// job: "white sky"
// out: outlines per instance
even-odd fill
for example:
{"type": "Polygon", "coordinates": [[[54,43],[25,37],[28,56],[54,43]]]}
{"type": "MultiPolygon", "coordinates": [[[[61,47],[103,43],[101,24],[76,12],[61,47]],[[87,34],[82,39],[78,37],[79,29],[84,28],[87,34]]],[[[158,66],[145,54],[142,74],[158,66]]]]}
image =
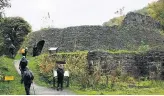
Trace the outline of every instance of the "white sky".
{"type": "Polygon", "coordinates": [[[101,25],[105,22],[114,17],[119,15],[113,14],[120,8],[125,7],[124,12],[125,13],[135,10],[140,9],[144,7],[154,0],[11,0],[11,4],[12,4],[11,8],[6,9],[5,12],[7,17],[15,16],[19,16],[22,17],[31,24],[32,28],[34,31],[38,30],[42,27],[47,27],[45,26],[52,25],[56,28],[60,28],[72,26],[89,25],[101,25]],[[48,11],[50,14],[51,19],[48,20],[43,18],[48,16],[48,11]]]}

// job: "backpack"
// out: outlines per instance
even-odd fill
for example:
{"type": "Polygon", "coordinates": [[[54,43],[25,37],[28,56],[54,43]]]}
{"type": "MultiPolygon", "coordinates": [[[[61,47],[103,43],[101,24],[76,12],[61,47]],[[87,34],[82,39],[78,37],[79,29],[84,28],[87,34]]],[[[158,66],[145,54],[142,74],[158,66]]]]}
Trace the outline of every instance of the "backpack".
{"type": "Polygon", "coordinates": [[[22,58],[20,62],[21,69],[22,67],[23,69],[27,66],[28,60],[27,62],[26,58],[22,58]]]}
{"type": "Polygon", "coordinates": [[[63,76],[64,74],[64,70],[60,68],[57,69],[57,73],[59,76],[63,76]]]}
{"type": "Polygon", "coordinates": [[[23,79],[24,83],[31,83],[34,78],[32,72],[29,70],[25,70],[27,71],[24,71],[23,75],[23,79]]]}

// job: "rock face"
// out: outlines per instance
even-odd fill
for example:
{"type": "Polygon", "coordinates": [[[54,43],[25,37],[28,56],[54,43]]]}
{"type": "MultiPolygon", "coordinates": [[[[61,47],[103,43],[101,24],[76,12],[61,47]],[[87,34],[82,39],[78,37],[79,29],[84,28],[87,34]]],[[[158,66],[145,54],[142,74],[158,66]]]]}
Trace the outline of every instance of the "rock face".
{"type": "Polygon", "coordinates": [[[150,47],[163,44],[164,39],[162,35],[160,34],[159,30],[161,27],[161,25],[150,17],[146,16],[136,13],[131,12],[126,15],[126,16],[121,26],[114,26],[110,27],[104,26],[82,26],[70,27],[62,29],[55,28],[42,30],[40,31],[33,32],[28,35],[29,40],[27,41],[27,45],[30,51],[28,52],[32,52],[33,45],[38,43],[40,41],[45,41],[44,45],[43,46],[43,52],[47,51],[49,47],[59,47],[59,51],[66,51],[85,50],[104,49],[102,50],[117,49],[136,49],[140,46],[143,41],[145,45],[150,45],[150,47]]]}
{"type": "Polygon", "coordinates": [[[138,26],[147,28],[151,28],[158,29],[162,28],[162,27],[159,22],[155,21],[154,19],[149,16],[145,16],[138,13],[129,12],[131,13],[127,14],[125,18],[124,19],[122,24],[125,25],[138,26]]]}
{"type": "Polygon", "coordinates": [[[122,74],[127,74],[131,76],[138,77],[142,76],[147,77],[150,79],[160,79],[164,80],[164,51],[153,51],[153,50],[145,53],[139,54],[110,54],[106,52],[95,51],[89,52],[88,53],[87,57],[90,74],[92,74],[95,70],[94,71],[95,66],[99,67],[102,73],[106,73],[106,74],[110,75],[112,71],[115,71],[119,69],[119,70],[121,73],[122,74]]]}

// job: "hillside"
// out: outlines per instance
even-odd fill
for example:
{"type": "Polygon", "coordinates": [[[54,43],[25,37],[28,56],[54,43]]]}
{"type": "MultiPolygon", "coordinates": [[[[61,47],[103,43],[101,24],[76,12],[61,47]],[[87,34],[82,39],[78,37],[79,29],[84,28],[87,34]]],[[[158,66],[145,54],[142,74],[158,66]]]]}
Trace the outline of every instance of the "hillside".
{"type": "MultiPolygon", "coordinates": [[[[163,20],[164,16],[163,13],[164,15],[164,9],[163,11],[164,7],[164,0],[158,0],[156,1],[155,1],[151,3],[148,4],[148,5],[141,9],[134,10],[133,12],[148,16],[149,16],[158,21],[158,23],[159,21],[161,25],[164,25],[164,18],[163,20]]],[[[122,23],[124,17],[125,17],[123,14],[122,16],[116,17],[113,18],[108,21],[103,23],[103,26],[106,26],[119,25],[122,23]]],[[[164,27],[163,28],[164,30],[164,27]]]]}

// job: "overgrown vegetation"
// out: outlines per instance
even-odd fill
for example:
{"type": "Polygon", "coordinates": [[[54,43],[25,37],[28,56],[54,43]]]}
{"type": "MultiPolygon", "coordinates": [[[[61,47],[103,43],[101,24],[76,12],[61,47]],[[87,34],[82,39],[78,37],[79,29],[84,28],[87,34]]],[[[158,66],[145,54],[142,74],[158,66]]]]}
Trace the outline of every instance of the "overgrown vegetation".
{"type": "MultiPolygon", "coordinates": [[[[151,16],[153,18],[158,21],[163,25],[164,25],[164,18],[163,20],[164,16],[164,9],[163,11],[164,7],[164,0],[157,0],[159,1],[155,1],[151,3],[145,7],[141,9],[137,10],[136,10],[133,12],[139,13],[143,15],[151,16]]],[[[120,25],[122,22],[124,18],[124,16],[119,16],[121,17],[117,17],[110,19],[107,23],[106,21],[103,25],[107,26],[120,25]]]]}
{"type": "Polygon", "coordinates": [[[145,15],[150,16],[161,23],[163,26],[164,24],[164,18],[163,20],[164,16],[164,9],[163,11],[164,7],[164,0],[158,0],[158,1],[150,3],[150,4],[142,9],[135,11],[138,13],[145,15]]]}
{"type": "MultiPolygon", "coordinates": [[[[99,69],[99,66],[95,66],[95,71],[93,75],[88,75],[87,66],[86,55],[88,55],[84,52],[80,52],[83,54],[79,54],[74,52],[73,54],[69,53],[70,54],[64,53],[59,53],[55,56],[51,56],[47,54],[43,54],[39,56],[35,57],[32,57],[28,56],[27,59],[30,60],[29,65],[28,65],[31,71],[32,70],[35,76],[35,82],[40,85],[45,86],[52,87],[52,80],[53,74],[52,70],[56,67],[56,63],[54,63],[58,60],[65,60],[66,62],[65,66],[65,70],[68,70],[70,73],[70,89],[76,93],[76,94],[91,95],[97,94],[95,95],[102,94],[100,95],[106,94],[110,95],[115,94],[115,95],[128,94],[128,95],[132,94],[141,95],[139,94],[150,95],[155,95],[153,94],[159,95],[164,94],[163,85],[164,87],[164,82],[159,80],[157,81],[153,80],[149,80],[146,78],[136,79],[128,75],[129,74],[121,75],[119,73],[119,69],[114,71],[110,76],[109,74],[108,83],[107,85],[107,79],[105,75],[101,75],[101,73],[99,69]]],[[[7,75],[13,75],[15,78],[15,80],[10,82],[11,83],[5,82],[0,81],[1,86],[0,87],[1,94],[25,94],[24,90],[23,85],[20,84],[20,77],[17,73],[12,63],[13,60],[9,59],[5,57],[1,57],[0,60],[0,67],[3,72],[1,76],[4,74],[7,75]]],[[[16,59],[20,59],[21,55],[19,53],[16,57],[16,59]]],[[[126,51],[120,51],[116,52],[112,54],[118,53],[121,52],[119,53],[128,52],[126,51]]]]}
{"type": "Polygon", "coordinates": [[[154,3],[149,4],[148,9],[148,13],[149,11],[150,16],[157,20],[163,25],[164,25],[164,9],[163,11],[164,7],[164,0],[159,0],[156,2],[152,2],[154,3]]]}
{"type": "Polygon", "coordinates": [[[103,26],[114,26],[115,25],[120,26],[121,25],[123,20],[125,17],[126,16],[119,16],[121,17],[116,17],[111,19],[107,22],[104,23],[103,26]]]}
{"type": "MultiPolygon", "coordinates": [[[[66,71],[67,69],[70,73],[70,89],[74,91],[77,94],[83,94],[92,95],[97,94],[95,95],[102,94],[109,94],[113,94],[117,95],[122,94],[128,94],[126,95],[134,94],[138,95],[142,94],[147,95],[151,95],[158,94],[156,95],[164,94],[164,92],[163,88],[164,82],[159,80],[155,81],[156,80],[148,80],[147,78],[141,77],[140,79],[136,79],[127,74],[121,75],[120,74],[120,69],[118,69],[114,71],[113,70],[111,75],[109,75],[108,81],[105,73],[103,76],[99,68],[101,66],[95,66],[94,68],[94,72],[92,75],[88,75],[88,69],[86,57],[87,55],[86,53],[82,52],[82,54],[78,54],[74,52],[73,54],[69,53],[59,53],[56,55],[51,56],[47,54],[44,54],[40,56],[34,58],[30,58],[30,62],[31,61],[29,66],[35,74],[35,82],[40,84],[41,85],[52,87],[52,85],[53,69],[56,68],[56,63],[54,62],[64,60],[66,61],[65,68],[66,71]]],[[[123,50],[125,51],[116,51],[113,54],[121,53],[128,52],[128,51],[123,50]]]]}

